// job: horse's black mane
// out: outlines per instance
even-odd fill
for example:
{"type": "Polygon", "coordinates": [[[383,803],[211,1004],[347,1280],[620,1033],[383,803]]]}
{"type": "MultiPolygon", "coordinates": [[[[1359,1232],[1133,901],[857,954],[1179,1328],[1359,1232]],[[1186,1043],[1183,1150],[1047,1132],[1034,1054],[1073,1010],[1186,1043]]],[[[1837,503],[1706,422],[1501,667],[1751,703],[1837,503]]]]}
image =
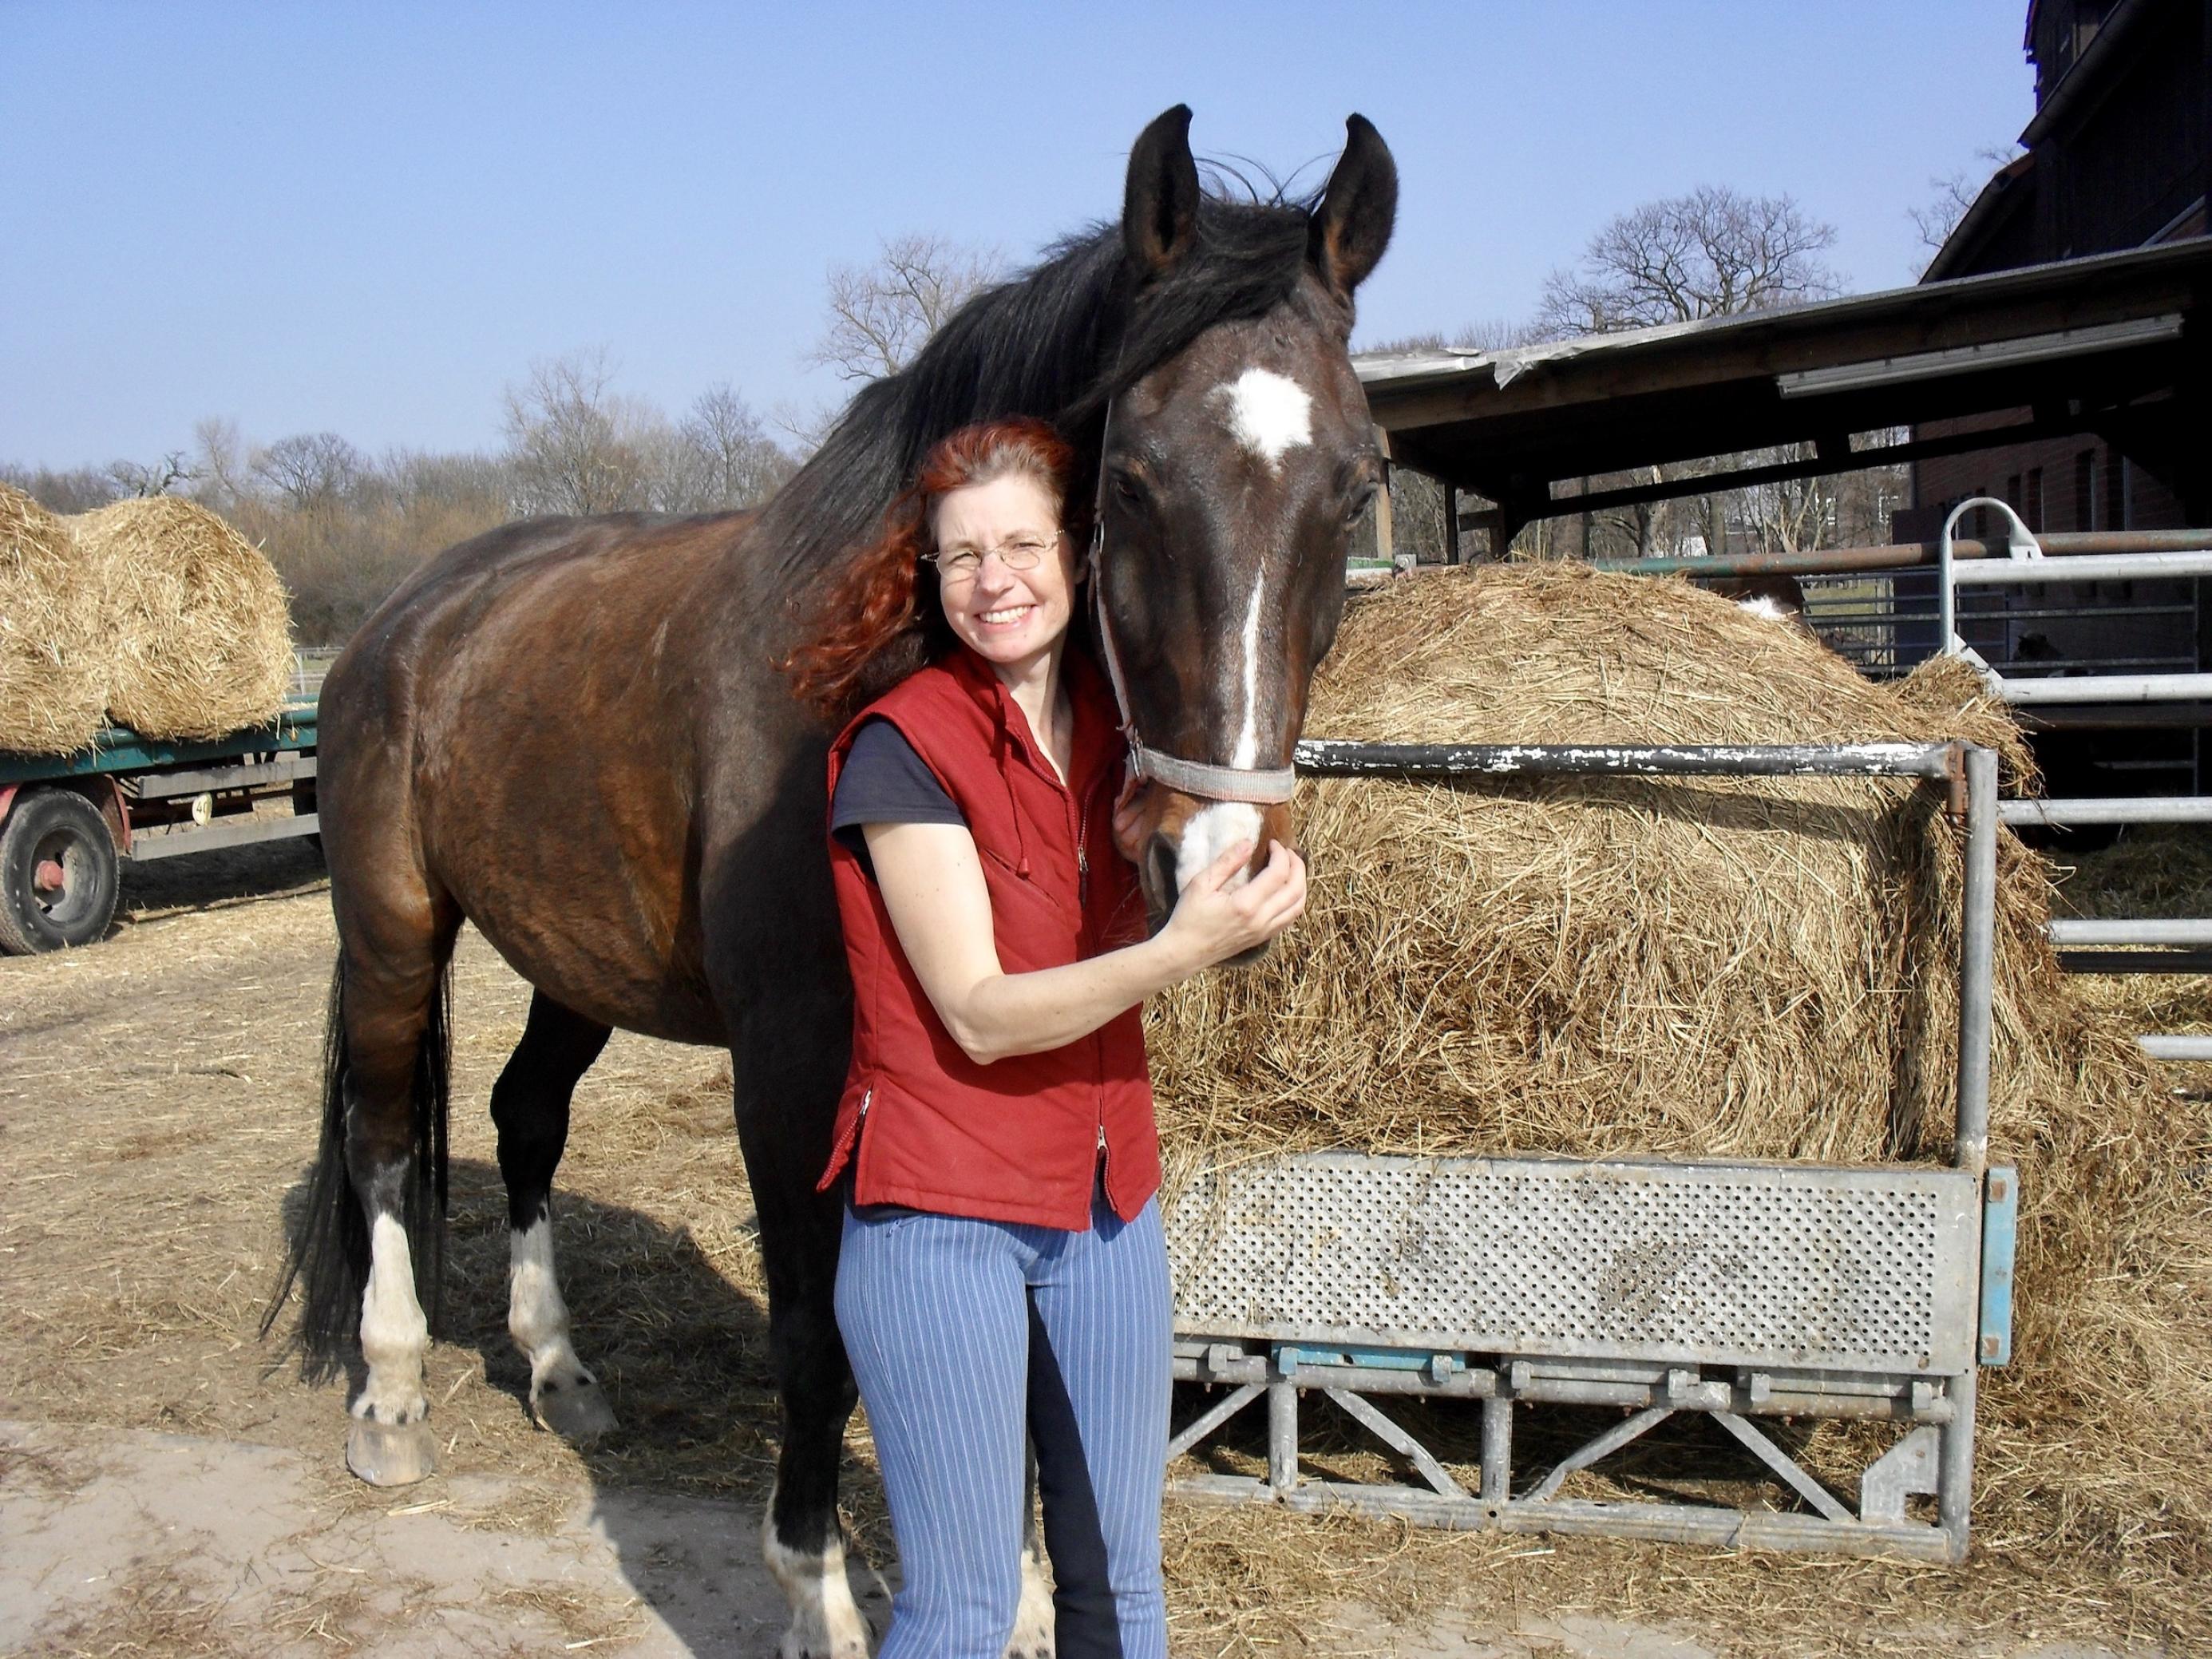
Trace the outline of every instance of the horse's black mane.
{"type": "Polygon", "coordinates": [[[1282,197],[1236,198],[1218,191],[1201,200],[1194,246],[1165,275],[1139,287],[1128,270],[1119,222],[1097,225],[1056,245],[1029,271],[975,296],[941,328],[908,368],[859,392],[819,450],[766,508],[757,535],[788,579],[803,585],[875,538],[885,512],[933,444],[962,425],[1023,414],[1052,421],[1084,458],[1071,499],[1087,502],[1108,400],[1220,322],[1260,316],[1287,297],[1305,265],[1310,204],[1282,197]]]}

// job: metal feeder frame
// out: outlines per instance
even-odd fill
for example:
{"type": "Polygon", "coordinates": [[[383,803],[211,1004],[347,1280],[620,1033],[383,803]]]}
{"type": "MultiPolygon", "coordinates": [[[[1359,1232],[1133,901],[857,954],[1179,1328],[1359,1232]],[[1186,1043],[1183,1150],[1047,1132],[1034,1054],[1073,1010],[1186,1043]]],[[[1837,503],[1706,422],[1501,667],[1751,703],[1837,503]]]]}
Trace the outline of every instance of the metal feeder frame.
{"type": "Polygon", "coordinates": [[[1170,1462],[1261,1400],[1268,1415],[1265,1477],[1207,1474],[1171,1481],[1170,1492],[1202,1500],[1355,1510],[1448,1528],[1595,1534],[1725,1546],[1963,1560],[1968,1548],[1977,1369],[2009,1358],[2015,1173],[1986,1167],[1997,785],[1996,753],[1965,744],[1680,748],[1371,744],[1309,740],[1296,753],[1304,774],[1465,779],[1569,775],[1899,776],[1941,786],[1966,826],[1954,1152],[1951,1165],[1826,1166],[1789,1163],[1389,1158],[1333,1152],[1262,1160],[1212,1172],[1180,1199],[1166,1220],[1177,1289],[1175,1376],[1228,1389],[1171,1437],[1170,1462]],[[1759,1460],[1803,1508],[1791,1510],[1561,1498],[1563,1482],[1679,1413],[1705,1413],[1759,1460]],[[1410,1466],[1420,1486],[1307,1479],[1299,1468],[1300,1394],[1318,1390],[1410,1466]],[[1899,1438],[1863,1472],[1856,1495],[1831,1492],[1759,1425],[1778,1417],[1883,1419],[1900,1425],[1899,1438]],[[1512,1486],[1513,1406],[1518,1402],[1621,1407],[1622,1420],[1518,1490],[1512,1486]],[[1472,1492],[1376,1402],[1390,1395],[1481,1402],[1480,1486],[1472,1492]]]}

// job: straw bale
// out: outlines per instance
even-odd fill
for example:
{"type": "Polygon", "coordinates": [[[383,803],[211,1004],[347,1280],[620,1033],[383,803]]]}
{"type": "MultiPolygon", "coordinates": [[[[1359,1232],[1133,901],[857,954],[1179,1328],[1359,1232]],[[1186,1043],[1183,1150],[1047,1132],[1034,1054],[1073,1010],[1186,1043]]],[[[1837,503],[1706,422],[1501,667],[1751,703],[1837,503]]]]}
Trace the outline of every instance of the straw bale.
{"type": "Polygon", "coordinates": [[[0,750],[33,753],[68,753],[84,747],[100,727],[105,694],[99,639],[98,590],[73,550],[64,523],[21,491],[0,483],[0,750]]]}
{"type": "MultiPolygon", "coordinates": [[[[1941,1024],[1945,957],[1905,924],[1929,906],[1931,857],[1944,842],[1924,793],[1898,780],[1553,778],[1460,783],[1366,780],[1306,781],[1297,806],[1312,886],[1306,918],[1251,969],[1205,977],[1157,1000],[1151,1034],[1165,1134],[1179,1149],[1355,1147],[1370,1151],[1747,1156],[1862,1162],[1901,1152],[1946,1105],[1948,1077],[1925,1051],[1926,1026],[1941,1024]]],[[[2026,762],[2017,734],[2000,709],[1959,704],[1954,684],[1899,693],[1866,681],[1802,630],[1754,616],[1692,586],[1551,564],[1419,576],[1354,604],[1314,695],[1308,729],[1322,736],[1407,742],[1753,744],[1978,738],[2026,762]]]]}
{"type": "Polygon", "coordinates": [[[109,713],[114,720],[153,738],[213,738],[271,720],[281,710],[294,665],[284,588],[267,558],[221,518],[199,505],[177,497],[157,496],[120,501],[70,520],[83,559],[96,574],[101,593],[109,713]]]}

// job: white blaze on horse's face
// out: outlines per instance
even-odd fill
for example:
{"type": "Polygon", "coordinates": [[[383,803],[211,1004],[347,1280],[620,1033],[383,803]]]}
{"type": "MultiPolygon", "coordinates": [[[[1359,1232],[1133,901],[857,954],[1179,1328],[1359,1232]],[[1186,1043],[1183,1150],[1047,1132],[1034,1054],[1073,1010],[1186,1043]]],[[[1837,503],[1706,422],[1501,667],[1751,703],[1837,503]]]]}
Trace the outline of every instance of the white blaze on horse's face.
{"type": "Polygon", "coordinates": [[[1236,380],[1221,383],[1208,398],[1223,408],[1231,433],[1243,447],[1265,464],[1271,472],[1279,472],[1284,453],[1312,442],[1310,394],[1291,379],[1269,369],[1249,367],[1236,380]]]}
{"type": "Polygon", "coordinates": [[[1260,654],[1261,609],[1267,585],[1264,568],[1256,580],[1242,629],[1243,675],[1243,721],[1231,763],[1237,768],[1252,768],[1256,763],[1259,703],[1258,677],[1260,654]]]}
{"type": "MultiPolygon", "coordinates": [[[[1251,366],[1233,380],[1221,382],[1209,395],[1208,402],[1220,409],[1232,437],[1273,475],[1279,476],[1282,459],[1290,451],[1312,443],[1312,396],[1295,380],[1273,370],[1251,366]]],[[[1259,713],[1258,686],[1262,612],[1266,580],[1264,566],[1256,579],[1241,629],[1243,721],[1230,764],[1247,769],[1256,764],[1259,713]]]]}

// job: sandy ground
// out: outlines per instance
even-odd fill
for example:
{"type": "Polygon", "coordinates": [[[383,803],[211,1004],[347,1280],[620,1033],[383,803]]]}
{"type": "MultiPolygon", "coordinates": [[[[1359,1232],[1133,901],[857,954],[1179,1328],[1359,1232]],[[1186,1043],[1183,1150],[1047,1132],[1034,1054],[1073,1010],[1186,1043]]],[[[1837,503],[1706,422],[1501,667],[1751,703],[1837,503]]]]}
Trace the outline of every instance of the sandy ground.
{"type": "MultiPolygon", "coordinates": [[[[782,1625],[782,1597],[760,1564],[753,1520],[730,1504],[617,1490],[578,1494],[571,1507],[523,1534],[502,1529],[514,1483],[483,1475],[442,1480],[369,1510],[333,1512],[307,1458],[276,1449],[233,1442],[0,1422],[0,1530],[9,1541],[0,1564],[0,1632],[29,1651],[307,1655],[349,1642],[382,1656],[488,1656],[604,1650],[641,1659],[729,1659],[771,1652],[782,1625]]],[[[1532,1618],[1512,1634],[1474,1629],[1455,1619],[1410,1631],[1352,1607],[1338,1620],[1358,1647],[1441,1659],[1710,1659],[1711,1648],[1644,1626],[1586,1615],[1532,1618]]],[[[854,1577],[864,1612],[880,1630],[890,1586],[865,1568],[854,1577]]]]}
{"type": "MultiPolygon", "coordinates": [[[[342,1471],[343,1385],[306,1387],[258,1335],[287,1202],[310,1152],[331,930],[314,853],[286,842],[131,871],[116,933],[89,951],[0,962],[0,1648],[82,1655],[769,1653],[781,1616],[755,1546],[773,1448],[758,1267],[719,1054],[619,1035],[580,1090],[559,1212],[565,1276],[582,1350],[607,1384],[624,1431],[582,1453],[529,1424],[526,1370],[504,1337],[504,1212],[482,1103],[520,1026],[527,990],[472,933],[457,960],[453,1211],[445,1329],[428,1366],[441,1469],[420,1488],[377,1492],[342,1471]]],[[[1396,1534],[1386,1527],[1172,1506],[1167,1528],[1176,1651],[1680,1659],[1757,1650],[1691,1616],[1698,1553],[1597,1541],[1396,1534]],[[1297,1601],[1281,1598],[1285,1552],[1299,1559],[1297,1601]]],[[[1954,1652],[2068,1659],[2161,1649],[2024,1643],[1901,1607],[1879,1633],[1844,1620],[1833,1652],[1954,1652]]],[[[845,1481],[855,1586],[878,1615],[891,1553],[863,1424],[854,1425],[845,1481]]],[[[1774,1571],[1850,1574],[1855,1607],[1939,1580],[1804,1563],[1774,1571]]]]}

